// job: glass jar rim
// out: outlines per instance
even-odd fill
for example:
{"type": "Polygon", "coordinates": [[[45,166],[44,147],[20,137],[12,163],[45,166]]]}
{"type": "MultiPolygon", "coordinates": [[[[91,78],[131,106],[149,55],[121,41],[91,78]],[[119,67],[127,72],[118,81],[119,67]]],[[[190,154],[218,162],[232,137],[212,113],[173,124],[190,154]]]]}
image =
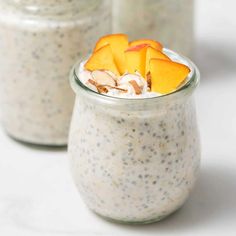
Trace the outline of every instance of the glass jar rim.
{"type": "Polygon", "coordinates": [[[105,94],[101,94],[91,89],[81,82],[77,74],[77,70],[79,66],[82,61],[78,61],[73,67],[70,74],[70,83],[72,88],[76,94],[81,94],[81,92],[85,92],[88,95],[95,98],[103,101],[107,103],[113,103],[111,104],[118,103],[138,103],[146,101],[151,103],[152,102],[160,102],[165,100],[171,97],[176,96],[178,97],[185,94],[191,94],[199,84],[200,78],[200,73],[196,65],[188,58],[169,49],[165,48],[163,50],[165,54],[167,54],[173,61],[181,63],[186,65],[190,68],[191,72],[189,74],[187,78],[187,82],[176,90],[170,93],[154,97],[140,98],[132,98],[118,97],[110,96],[105,94]]]}

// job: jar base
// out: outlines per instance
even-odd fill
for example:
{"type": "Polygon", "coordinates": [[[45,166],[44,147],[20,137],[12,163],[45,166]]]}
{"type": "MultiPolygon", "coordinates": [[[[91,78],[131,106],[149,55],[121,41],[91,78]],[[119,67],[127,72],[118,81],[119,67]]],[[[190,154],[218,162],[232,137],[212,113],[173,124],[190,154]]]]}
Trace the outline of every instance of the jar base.
{"type": "Polygon", "coordinates": [[[115,223],[127,225],[143,225],[156,223],[163,220],[176,212],[181,209],[182,205],[181,206],[172,212],[168,214],[161,216],[160,216],[156,218],[142,221],[126,221],[110,218],[102,215],[92,210],[91,210],[93,213],[107,221],[112,222],[110,223],[115,223]]]}
{"type": "Polygon", "coordinates": [[[56,142],[48,142],[44,140],[43,142],[37,141],[28,140],[27,138],[20,138],[11,133],[6,130],[5,131],[5,132],[9,137],[17,142],[22,144],[23,145],[33,147],[37,147],[54,148],[66,148],[67,146],[67,140],[60,141],[55,143],[56,142]]]}

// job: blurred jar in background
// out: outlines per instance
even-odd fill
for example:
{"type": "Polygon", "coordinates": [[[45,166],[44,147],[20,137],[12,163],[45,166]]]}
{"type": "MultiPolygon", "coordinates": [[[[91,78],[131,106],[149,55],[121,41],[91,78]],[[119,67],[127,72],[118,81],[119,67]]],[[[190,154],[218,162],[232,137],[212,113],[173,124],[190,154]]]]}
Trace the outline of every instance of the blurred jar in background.
{"type": "Polygon", "coordinates": [[[128,34],[132,40],[140,38],[152,38],[165,43],[166,47],[170,48],[184,55],[191,56],[193,48],[193,43],[194,33],[193,29],[194,25],[194,0],[113,0],[113,32],[115,33],[120,32],[128,34]]]}
{"type": "Polygon", "coordinates": [[[74,97],[69,85],[68,76],[71,67],[75,61],[86,56],[98,38],[102,35],[109,33],[111,29],[111,0],[10,0],[8,1],[0,0],[0,99],[2,124],[9,135],[19,140],[31,143],[46,145],[63,145],[67,144],[68,129],[71,116],[74,97]]]}

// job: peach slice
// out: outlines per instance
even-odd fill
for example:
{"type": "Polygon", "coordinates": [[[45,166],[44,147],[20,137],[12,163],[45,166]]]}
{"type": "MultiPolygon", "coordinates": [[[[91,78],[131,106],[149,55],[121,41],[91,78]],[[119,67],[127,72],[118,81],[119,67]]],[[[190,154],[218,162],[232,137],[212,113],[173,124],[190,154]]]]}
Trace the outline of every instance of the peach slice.
{"type": "Polygon", "coordinates": [[[182,83],[183,83],[186,78],[190,72],[190,69],[185,65],[176,62],[159,59],[151,59],[150,62],[151,84],[152,83],[151,87],[151,91],[156,92],[163,94],[169,93],[177,89],[178,86],[182,83]]]}
{"type": "Polygon", "coordinates": [[[130,48],[131,47],[136,46],[142,44],[147,44],[156,49],[160,51],[164,48],[163,47],[162,44],[156,41],[148,39],[138,39],[140,40],[136,40],[129,43],[130,48]]]}
{"type": "Polygon", "coordinates": [[[137,71],[138,72],[144,77],[145,77],[145,71],[146,57],[146,53],[148,45],[146,44],[142,44],[132,47],[128,48],[125,52],[126,66],[129,73],[133,74],[137,71]]]}
{"type": "Polygon", "coordinates": [[[147,48],[146,57],[146,76],[150,70],[150,59],[161,59],[169,61],[171,61],[171,59],[166,55],[162,52],[150,46],[147,48]]]}
{"type": "Polygon", "coordinates": [[[95,47],[94,51],[98,51],[97,50],[105,45],[109,44],[111,47],[112,52],[114,57],[114,60],[117,66],[120,73],[120,74],[124,74],[126,70],[125,65],[125,56],[124,52],[128,47],[128,39],[127,35],[123,34],[111,34],[113,35],[108,35],[103,37],[99,39],[95,47]]]}
{"type": "Polygon", "coordinates": [[[85,65],[85,69],[86,69],[90,71],[99,70],[107,70],[112,72],[117,75],[120,75],[117,67],[114,61],[111,48],[109,44],[107,44],[99,49],[95,52],[92,55],[88,60],[85,65]]]}

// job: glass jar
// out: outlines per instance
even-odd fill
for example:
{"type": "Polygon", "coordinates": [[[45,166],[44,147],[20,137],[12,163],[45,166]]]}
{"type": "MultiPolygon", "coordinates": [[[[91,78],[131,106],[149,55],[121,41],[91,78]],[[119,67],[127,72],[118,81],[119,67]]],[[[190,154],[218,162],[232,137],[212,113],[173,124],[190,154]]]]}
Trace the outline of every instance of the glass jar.
{"type": "Polygon", "coordinates": [[[0,76],[1,74],[0,89],[1,116],[3,126],[9,135],[19,140],[31,143],[47,145],[63,145],[67,144],[68,129],[74,102],[74,96],[71,90],[67,79],[70,70],[75,60],[85,57],[99,37],[110,32],[111,28],[111,4],[109,0],[12,0],[8,1],[0,0],[0,76]]]}
{"type": "Polygon", "coordinates": [[[131,40],[142,38],[152,38],[164,43],[165,41],[165,46],[174,50],[184,55],[191,55],[193,49],[194,29],[193,31],[194,23],[194,0],[113,0],[113,32],[121,32],[129,34],[131,40]]]}
{"type": "Polygon", "coordinates": [[[160,97],[140,99],[132,99],[116,98],[99,94],[85,87],[78,79],[76,69],[71,72],[71,85],[76,94],[76,98],[70,131],[68,147],[71,168],[74,181],[83,199],[89,208],[98,214],[108,219],[125,223],[147,223],[160,220],[180,208],[187,198],[196,180],[200,163],[200,154],[199,137],[194,104],[193,93],[199,81],[199,74],[197,69],[188,59],[180,58],[177,54],[165,49],[168,56],[189,66],[192,70],[189,82],[177,91],[160,97]]]}

